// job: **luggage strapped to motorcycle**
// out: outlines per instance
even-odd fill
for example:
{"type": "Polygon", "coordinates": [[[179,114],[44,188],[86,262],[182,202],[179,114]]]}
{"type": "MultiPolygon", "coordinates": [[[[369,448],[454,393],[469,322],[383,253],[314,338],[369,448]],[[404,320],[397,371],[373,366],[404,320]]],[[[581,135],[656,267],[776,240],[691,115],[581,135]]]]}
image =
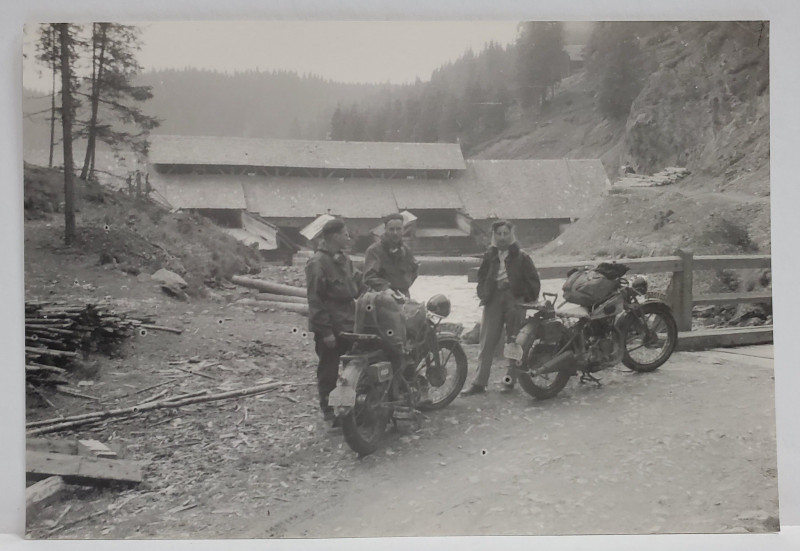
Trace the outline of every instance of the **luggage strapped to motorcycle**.
{"type": "MultiPolygon", "coordinates": [[[[392,342],[394,335],[390,333],[391,329],[385,330],[381,327],[377,310],[376,299],[378,292],[374,291],[367,291],[358,299],[356,308],[354,328],[357,334],[365,326],[364,319],[365,314],[364,311],[368,312],[371,318],[372,325],[377,331],[380,338],[385,342],[392,342]],[[366,305],[362,309],[361,305],[362,301],[366,301],[366,305]]],[[[406,352],[406,338],[403,336],[401,345],[403,354],[406,352]]]]}

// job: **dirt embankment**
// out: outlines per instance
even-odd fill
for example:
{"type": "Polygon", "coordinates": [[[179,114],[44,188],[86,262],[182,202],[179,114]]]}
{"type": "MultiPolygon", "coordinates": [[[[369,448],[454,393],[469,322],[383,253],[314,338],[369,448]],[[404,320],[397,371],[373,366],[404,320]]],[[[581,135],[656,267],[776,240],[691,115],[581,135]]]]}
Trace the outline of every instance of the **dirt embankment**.
{"type": "Polygon", "coordinates": [[[71,388],[86,398],[61,394],[47,385],[27,395],[27,422],[130,407],[151,400],[205,391],[210,394],[275,382],[281,385],[264,395],[152,411],[145,414],[56,433],[48,437],[97,439],[119,450],[123,458],[143,463],[145,481],[133,490],[71,486],[57,501],[29,520],[28,531],[32,537],[189,537],[202,532],[225,534],[225,525],[243,510],[267,510],[345,476],[330,459],[334,453],[322,427],[317,404],[313,345],[305,335],[306,319],[299,314],[238,303],[240,298],[255,298],[259,293],[230,285],[226,280],[233,274],[261,270],[261,275],[281,283],[303,285],[302,266],[288,267],[261,264],[256,251],[239,244],[202,217],[169,212],[147,202],[99,187],[91,198],[82,189],[76,243],[63,246],[64,222],[56,186],[63,186],[59,172],[36,168],[26,173],[25,300],[76,304],[109,302],[117,312],[150,317],[158,325],[183,331],[179,335],[160,331],[137,332],[110,356],[98,353],[82,358],[65,376],[71,388]],[[188,301],[168,296],[149,275],[161,268],[173,269],[187,281],[188,301]]]}

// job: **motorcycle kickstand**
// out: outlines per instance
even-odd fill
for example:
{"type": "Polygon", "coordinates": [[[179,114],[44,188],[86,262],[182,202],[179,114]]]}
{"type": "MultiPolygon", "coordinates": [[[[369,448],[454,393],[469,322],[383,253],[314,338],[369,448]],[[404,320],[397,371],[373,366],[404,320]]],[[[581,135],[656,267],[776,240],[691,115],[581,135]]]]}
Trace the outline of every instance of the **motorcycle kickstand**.
{"type": "Polygon", "coordinates": [[[583,372],[585,373],[582,373],[579,379],[579,383],[584,383],[588,381],[595,383],[597,387],[601,387],[602,385],[601,381],[589,373],[583,372]]]}

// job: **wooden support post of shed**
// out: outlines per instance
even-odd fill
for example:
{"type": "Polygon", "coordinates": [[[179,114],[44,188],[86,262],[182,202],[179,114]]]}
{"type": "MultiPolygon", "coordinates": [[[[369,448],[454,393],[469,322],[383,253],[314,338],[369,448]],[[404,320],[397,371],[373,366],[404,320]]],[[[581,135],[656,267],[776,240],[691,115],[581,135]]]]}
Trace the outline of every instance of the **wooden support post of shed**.
{"type": "Polygon", "coordinates": [[[679,331],[691,331],[692,325],[693,283],[693,253],[689,250],[678,249],[675,254],[680,257],[682,266],[680,271],[673,272],[670,288],[671,287],[670,300],[679,331]]]}

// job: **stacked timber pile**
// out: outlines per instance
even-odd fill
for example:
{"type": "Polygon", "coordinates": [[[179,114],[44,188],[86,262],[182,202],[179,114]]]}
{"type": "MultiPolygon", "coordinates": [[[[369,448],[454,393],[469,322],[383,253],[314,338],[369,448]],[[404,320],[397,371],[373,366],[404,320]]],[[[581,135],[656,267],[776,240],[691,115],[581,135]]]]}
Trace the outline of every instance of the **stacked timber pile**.
{"type": "Polygon", "coordinates": [[[136,331],[145,332],[149,329],[166,329],[151,324],[152,320],[148,318],[136,319],[115,310],[113,305],[108,303],[91,303],[80,305],[45,302],[25,302],[25,339],[26,379],[29,384],[67,384],[62,377],[84,357],[93,352],[112,354],[122,341],[130,336],[136,331]]]}
{"type": "Polygon", "coordinates": [[[629,188],[658,187],[673,184],[689,175],[690,171],[686,168],[674,167],[668,167],[656,174],[650,175],[627,174],[622,178],[613,184],[613,188],[629,188]]]}

